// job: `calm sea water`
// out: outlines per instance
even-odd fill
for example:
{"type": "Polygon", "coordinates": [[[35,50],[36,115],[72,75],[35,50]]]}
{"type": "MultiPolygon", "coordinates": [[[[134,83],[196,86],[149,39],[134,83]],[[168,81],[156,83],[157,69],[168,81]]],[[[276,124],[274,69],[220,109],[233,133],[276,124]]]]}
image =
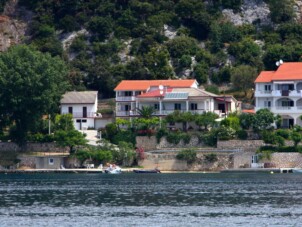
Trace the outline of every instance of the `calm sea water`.
{"type": "Polygon", "coordinates": [[[302,174],[173,174],[124,174],[118,175],[88,174],[0,174],[0,226],[302,226],[302,174]]]}

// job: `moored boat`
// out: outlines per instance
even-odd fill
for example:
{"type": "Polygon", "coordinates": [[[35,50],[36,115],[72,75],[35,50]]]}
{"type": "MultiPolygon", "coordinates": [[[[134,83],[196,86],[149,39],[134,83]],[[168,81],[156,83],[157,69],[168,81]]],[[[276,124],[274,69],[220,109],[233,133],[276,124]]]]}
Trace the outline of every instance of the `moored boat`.
{"type": "Polygon", "coordinates": [[[118,166],[112,166],[110,165],[109,167],[105,169],[105,173],[110,174],[118,174],[122,173],[122,171],[120,167],[118,166]]]}
{"type": "Polygon", "coordinates": [[[300,168],[296,168],[292,169],[293,173],[302,173],[302,169],[300,168]]]}
{"type": "Polygon", "coordinates": [[[162,172],[158,169],[152,169],[148,170],[144,169],[137,169],[132,171],[135,173],[160,173],[162,172]]]}

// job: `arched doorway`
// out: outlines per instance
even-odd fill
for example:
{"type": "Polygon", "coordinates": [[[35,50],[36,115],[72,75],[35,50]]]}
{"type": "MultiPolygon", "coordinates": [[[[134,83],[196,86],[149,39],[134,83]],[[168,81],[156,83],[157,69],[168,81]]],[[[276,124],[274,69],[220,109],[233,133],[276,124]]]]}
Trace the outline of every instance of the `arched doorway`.
{"type": "Polygon", "coordinates": [[[293,106],[294,108],[294,101],[292,99],[288,98],[281,98],[277,100],[276,101],[276,105],[275,105],[277,109],[288,109],[290,110],[293,106]]]}

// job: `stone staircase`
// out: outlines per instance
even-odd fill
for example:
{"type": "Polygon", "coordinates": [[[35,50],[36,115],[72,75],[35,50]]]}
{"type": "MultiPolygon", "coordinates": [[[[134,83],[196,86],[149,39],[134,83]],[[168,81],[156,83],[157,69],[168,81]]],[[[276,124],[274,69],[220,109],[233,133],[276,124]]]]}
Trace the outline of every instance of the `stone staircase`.
{"type": "Polygon", "coordinates": [[[82,133],[86,134],[86,138],[88,141],[88,143],[87,144],[95,146],[99,145],[98,144],[97,142],[101,139],[99,137],[98,139],[98,134],[97,130],[78,130],[82,133]]]}

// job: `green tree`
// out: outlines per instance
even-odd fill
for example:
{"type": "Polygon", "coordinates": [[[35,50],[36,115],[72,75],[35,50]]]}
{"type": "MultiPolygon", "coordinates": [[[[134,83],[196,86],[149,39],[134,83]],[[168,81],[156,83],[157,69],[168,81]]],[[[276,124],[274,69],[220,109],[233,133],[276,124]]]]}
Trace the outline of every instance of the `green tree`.
{"type": "Polygon", "coordinates": [[[198,83],[202,84],[207,83],[209,71],[209,68],[207,64],[203,62],[202,63],[198,63],[195,67],[194,70],[194,74],[195,78],[198,82],[198,83]]]}
{"type": "Polygon", "coordinates": [[[269,4],[270,14],[272,21],[278,23],[282,23],[287,22],[292,20],[294,16],[294,1],[292,0],[269,0],[268,2],[269,4]]]}
{"type": "Polygon", "coordinates": [[[209,126],[213,126],[215,123],[215,119],[219,118],[218,117],[218,115],[212,112],[207,112],[200,115],[196,115],[198,116],[195,118],[195,123],[200,127],[204,127],[206,131],[207,130],[209,126]]]}
{"type": "Polygon", "coordinates": [[[64,131],[74,130],[73,118],[72,114],[65,114],[61,115],[56,115],[55,118],[54,126],[53,127],[55,131],[60,130],[66,130],[64,131]]]}
{"type": "Polygon", "coordinates": [[[153,107],[151,106],[142,106],[142,108],[138,109],[137,110],[137,111],[140,116],[140,117],[145,118],[147,119],[152,117],[152,116],[155,111],[153,107]]]}
{"type": "Polygon", "coordinates": [[[150,50],[145,56],[145,64],[148,69],[149,69],[151,76],[152,79],[167,79],[173,76],[173,71],[169,64],[169,53],[166,49],[166,48],[155,47],[150,50]]]}
{"type": "Polygon", "coordinates": [[[55,132],[55,140],[58,145],[64,147],[68,146],[70,149],[70,153],[74,153],[76,147],[82,145],[86,145],[87,141],[82,133],[76,130],[69,130],[67,131],[63,130],[59,130],[55,132]]]}
{"type": "Polygon", "coordinates": [[[190,56],[195,55],[198,49],[199,49],[197,43],[195,39],[189,37],[184,36],[178,37],[177,37],[169,41],[168,40],[167,47],[170,54],[172,58],[180,58],[184,55],[188,55],[190,56]]]}
{"type": "Polygon", "coordinates": [[[67,78],[67,69],[63,61],[58,58],[54,58],[47,54],[43,54],[28,47],[21,45],[10,48],[7,52],[0,54],[0,84],[1,88],[0,95],[0,115],[8,119],[10,124],[15,124],[17,134],[14,140],[21,144],[25,143],[27,134],[34,126],[34,121],[35,122],[41,119],[42,115],[49,114],[54,115],[58,110],[60,100],[62,95],[68,87],[67,78]]]}
{"type": "Polygon", "coordinates": [[[247,95],[247,91],[249,88],[253,88],[255,79],[256,79],[257,75],[257,70],[254,68],[250,66],[246,65],[240,65],[240,66],[233,68],[232,72],[231,73],[231,81],[235,89],[243,90],[245,94],[245,96],[247,95]]]}
{"type": "Polygon", "coordinates": [[[293,142],[294,142],[294,146],[297,147],[300,142],[301,142],[302,138],[301,134],[298,132],[293,131],[291,134],[291,137],[290,137],[293,142]]]}
{"type": "Polygon", "coordinates": [[[268,128],[273,124],[275,119],[274,114],[267,109],[261,109],[257,111],[255,117],[254,116],[253,128],[257,130],[263,130],[268,128]]]}
{"type": "Polygon", "coordinates": [[[262,63],[260,57],[261,53],[261,49],[260,48],[253,40],[249,38],[246,38],[241,41],[236,43],[232,43],[228,49],[228,52],[235,57],[237,62],[240,64],[242,64],[254,66],[258,68],[262,68],[262,63]]]}

